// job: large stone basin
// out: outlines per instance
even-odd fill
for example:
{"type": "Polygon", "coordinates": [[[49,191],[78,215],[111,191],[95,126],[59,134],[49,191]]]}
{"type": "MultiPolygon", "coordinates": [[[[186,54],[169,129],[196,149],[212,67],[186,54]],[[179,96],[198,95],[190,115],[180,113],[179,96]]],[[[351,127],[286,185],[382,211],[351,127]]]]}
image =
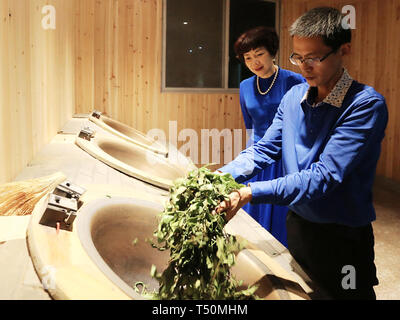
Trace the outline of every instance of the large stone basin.
{"type": "Polygon", "coordinates": [[[116,135],[121,138],[129,142],[131,142],[161,155],[166,156],[168,155],[168,151],[167,147],[145,135],[145,134],[140,131],[121,122],[101,114],[98,118],[94,117],[93,115],[89,117],[90,121],[91,121],[98,125],[109,132],[116,135]]]}
{"type": "Polygon", "coordinates": [[[130,297],[134,299],[143,298],[134,291],[135,282],[144,282],[149,290],[158,289],[158,282],[150,276],[150,271],[153,264],[160,270],[164,269],[168,262],[169,255],[167,251],[162,252],[152,247],[146,240],[150,238],[158,223],[157,215],[162,211],[162,205],[153,202],[130,198],[112,198],[99,201],[83,209],[77,221],[77,232],[83,246],[96,265],[100,268],[103,273],[130,297]]]}
{"type": "Polygon", "coordinates": [[[96,134],[96,136],[89,140],[78,137],[76,139],[77,145],[97,159],[126,174],[165,189],[168,190],[172,185],[175,179],[185,176],[186,172],[176,164],[167,161],[167,159],[148,150],[139,146],[125,141],[119,138],[111,136],[96,134]]]}
{"type": "MultiPolygon", "coordinates": [[[[123,197],[119,198],[104,199],[97,201],[82,208],[76,222],[78,235],[83,246],[93,261],[111,281],[133,299],[144,299],[133,289],[136,282],[144,282],[149,290],[158,289],[158,282],[151,278],[150,273],[152,264],[157,265],[157,270],[161,271],[167,266],[169,255],[168,251],[161,252],[150,245],[146,240],[151,237],[158,224],[158,215],[162,210],[162,205],[148,201],[123,197]]],[[[293,299],[293,294],[289,295],[285,286],[273,272],[272,268],[258,259],[248,250],[243,250],[237,257],[236,264],[232,270],[233,275],[236,279],[245,281],[242,286],[246,287],[250,284],[257,284],[259,288],[256,293],[263,299],[293,299]]],[[[297,298],[304,299],[301,294],[297,298]]]]}

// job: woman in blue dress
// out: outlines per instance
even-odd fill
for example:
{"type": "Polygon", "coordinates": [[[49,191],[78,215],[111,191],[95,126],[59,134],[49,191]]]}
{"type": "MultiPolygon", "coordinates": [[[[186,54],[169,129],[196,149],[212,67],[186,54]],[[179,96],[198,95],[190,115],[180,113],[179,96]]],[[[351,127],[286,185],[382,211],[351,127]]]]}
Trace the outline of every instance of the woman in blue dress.
{"type": "MultiPolygon", "coordinates": [[[[260,26],[243,33],[236,41],[234,47],[237,58],[246,65],[246,67],[255,75],[242,81],[240,85],[240,103],[246,129],[251,135],[246,147],[258,141],[264,134],[273,121],[276,112],[282,98],[285,94],[293,86],[306,81],[300,74],[279,68],[275,63],[275,57],[279,47],[279,40],[275,30],[266,27],[260,26]]],[[[286,220],[287,208],[280,206],[268,204],[261,204],[253,205],[249,203],[242,208],[249,214],[287,248],[286,220]]],[[[271,180],[282,176],[282,163],[279,161],[270,166],[246,182],[271,180]]]]}

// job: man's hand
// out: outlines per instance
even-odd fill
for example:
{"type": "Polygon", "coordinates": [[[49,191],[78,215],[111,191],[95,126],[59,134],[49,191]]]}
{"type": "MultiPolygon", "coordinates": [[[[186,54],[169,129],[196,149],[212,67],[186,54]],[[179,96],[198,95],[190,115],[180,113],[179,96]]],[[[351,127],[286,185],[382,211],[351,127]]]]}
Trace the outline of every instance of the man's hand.
{"type": "Polygon", "coordinates": [[[240,189],[232,191],[229,195],[229,200],[221,202],[216,208],[213,213],[218,213],[226,212],[225,220],[228,221],[232,219],[239,209],[247,203],[251,201],[252,197],[251,188],[249,187],[244,187],[240,189]]]}

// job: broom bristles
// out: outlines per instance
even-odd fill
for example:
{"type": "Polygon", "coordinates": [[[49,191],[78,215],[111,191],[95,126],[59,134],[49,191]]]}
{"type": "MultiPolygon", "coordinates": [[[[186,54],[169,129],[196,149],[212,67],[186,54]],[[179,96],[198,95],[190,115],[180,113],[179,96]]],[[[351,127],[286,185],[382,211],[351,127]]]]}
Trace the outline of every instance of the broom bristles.
{"type": "Polygon", "coordinates": [[[44,177],[27,180],[8,183],[0,185],[0,216],[22,216],[31,214],[35,206],[43,196],[53,191],[55,187],[64,181],[67,177],[61,172],[57,172],[55,173],[44,177]]]}

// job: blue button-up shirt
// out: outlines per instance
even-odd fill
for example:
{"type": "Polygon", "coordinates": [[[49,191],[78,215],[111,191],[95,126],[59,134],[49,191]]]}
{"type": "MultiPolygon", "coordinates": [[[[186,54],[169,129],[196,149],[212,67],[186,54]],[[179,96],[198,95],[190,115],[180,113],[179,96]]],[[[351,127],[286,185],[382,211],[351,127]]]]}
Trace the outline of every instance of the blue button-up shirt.
{"type": "Polygon", "coordinates": [[[275,161],[282,157],[284,176],[273,180],[250,183],[253,204],[262,202],[285,205],[305,219],[319,223],[334,223],[352,226],[363,226],[376,219],[372,198],[372,189],[377,162],[381,151],[381,145],[388,119],[388,114],[385,99],[371,87],[352,80],[345,69],[343,75],[326,99],[320,103],[314,104],[316,89],[305,83],[294,86],[283,98],[271,126],[257,143],[241,152],[236,159],[218,170],[230,173],[239,182],[244,182],[275,161]]]}

